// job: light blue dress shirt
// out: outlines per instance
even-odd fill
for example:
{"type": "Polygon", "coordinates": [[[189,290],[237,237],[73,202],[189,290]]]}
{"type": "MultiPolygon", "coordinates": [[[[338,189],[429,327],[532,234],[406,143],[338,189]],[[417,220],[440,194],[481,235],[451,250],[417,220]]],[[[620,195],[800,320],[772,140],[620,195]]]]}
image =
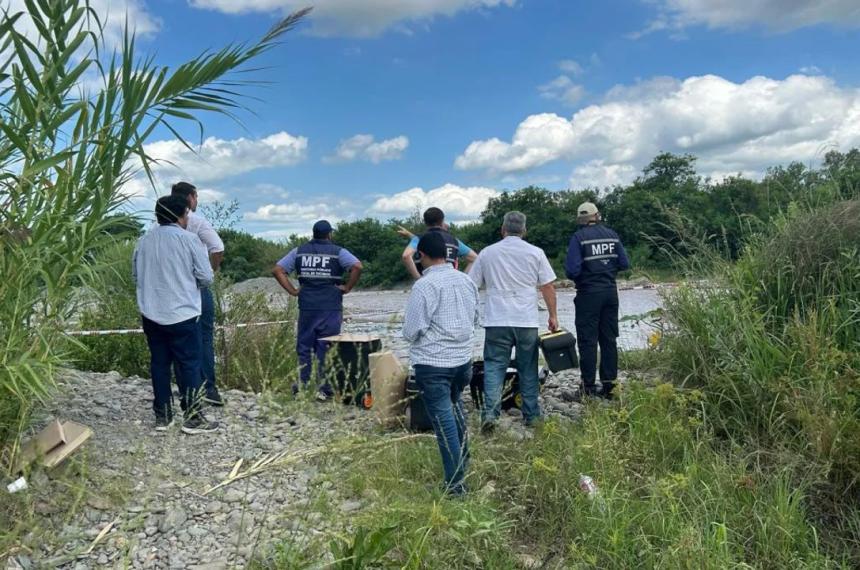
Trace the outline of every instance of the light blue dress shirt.
{"type": "Polygon", "coordinates": [[[431,267],[424,271],[423,277],[414,284],[407,303],[402,332],[403,336],[410,344],[410,359],[413,365],[417,364],[448,368],[463,365],[472,358],[475,329],[478,319],[478,307],[479,299],[477,286],[467,275],[454,269],[450,264],[445,263],[431,267]]]}
{"type": "Polygon", "coordinates": [[[137,289],[137,300],[140,311],[144,317],[161,325],[172,325],[201,315],[201,299],[200,288],[209,286],[214,278],[206,249],[198,237],[175,224],[155,226],[140,238],[133,255],[132,270],[137,289]]]}

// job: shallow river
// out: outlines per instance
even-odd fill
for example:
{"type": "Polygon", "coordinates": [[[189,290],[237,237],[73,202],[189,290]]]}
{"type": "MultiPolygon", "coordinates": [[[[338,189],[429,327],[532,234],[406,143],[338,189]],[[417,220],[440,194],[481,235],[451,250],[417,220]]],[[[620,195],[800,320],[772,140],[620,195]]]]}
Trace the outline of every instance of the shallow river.
{"type": "MultiPolygon", "coordinates": [[[[408,290],[389,290],[387,291],[363,291],[351,293],[344,298],[345,321],[344,332],[378,334],[384,339],[386,347],[393,350],[402,358],[406,353],[406,344],[400,335],[404,307],[408,296],[408,290]]],[[[660,307],[662,302],[659,290],[655,289],[620,290],[619,295],[621,316],[640,315],[660,307]]],[[[627,349],[646,347],[648,334],[652,330],[647,324],[629,321],[620,323],[619,347],[627,349]]],[[[560,325],[569,330],[574,330],[574,290],[558,290],[558,300],[560,325]]],[[[484,335],[483,329],[479,328],[474,347],[476,357],[481,354],[484,335]]],[[[548,315],[543,309],[540,315],[544,324],[548,315]]],[[[483,312],[483,293],[481,311],[483,312]]]]}

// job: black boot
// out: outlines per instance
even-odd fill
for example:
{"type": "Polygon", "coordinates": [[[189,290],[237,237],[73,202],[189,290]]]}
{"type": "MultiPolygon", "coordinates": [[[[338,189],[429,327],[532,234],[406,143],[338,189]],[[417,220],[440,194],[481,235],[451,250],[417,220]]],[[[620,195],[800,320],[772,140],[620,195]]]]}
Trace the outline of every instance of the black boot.
{"type": "Polygon", "coordinates": [[[614,386],[614,382],[602,382],[602,386],[600,395],[604,398],[608,400],[614,399],[613,393],[614,386]]]}
{"type": "Polygon", "coordinates": [[[582,395],[585,397],[597,397],[600,395],[599,391],[597,387],[593,382],[589,384],[583,381],[582,388],[582,395]]]}

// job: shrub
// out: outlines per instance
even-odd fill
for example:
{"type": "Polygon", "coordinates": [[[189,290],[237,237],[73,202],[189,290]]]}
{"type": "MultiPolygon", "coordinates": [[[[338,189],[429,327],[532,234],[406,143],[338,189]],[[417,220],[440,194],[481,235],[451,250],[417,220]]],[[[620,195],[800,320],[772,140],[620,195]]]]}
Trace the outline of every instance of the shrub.
{"type": "Polygon", "coordinates": [[[227,299],[220,298],[218,305],[222,308],[217,316],[217,322],[226,326],[217,332],[215,342],[217,363],[216,370],[219,386],[257,392],[270,391],[289,394],[292,384],[298,380],[298,365],[295,347],[296,338],[295,327],[297,308],[292,298],[286,305],[280,306],[273,303],[262,293],[232,295],[227,299]],[[283,324],[234,328],[237,323],[288,321],[283,324]]]}
{"type": "Polygon", "coordinates": [[[851,516],[841,504],[846,494],[857,496],[857,480],[860,469],[860,354],[856,349],[860,332],[860,217],[860,202],[853,200],[801,212],[799,207],[769,233],[753,240],[736,266],[719,265],[708,288],[683,287],[668,297],[667,312],[673,332],[666,339],[667,368],[677,381],[702,389],[709,419],[719,436],[761,455],[761,460],[770,470],[779,470],[790,456],[793,481],[804,480],[816,490],[813,515],[844,524],[851,516]]]}

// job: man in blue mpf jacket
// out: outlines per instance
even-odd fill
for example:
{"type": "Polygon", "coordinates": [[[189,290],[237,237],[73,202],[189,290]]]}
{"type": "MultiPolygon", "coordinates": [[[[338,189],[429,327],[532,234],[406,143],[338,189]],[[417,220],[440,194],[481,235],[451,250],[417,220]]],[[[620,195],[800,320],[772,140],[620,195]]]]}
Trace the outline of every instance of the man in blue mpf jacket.
{"type": "Polygon", "coordinates": [[[599,373],[602,387],[599,394],[607,399],[611,398],[618,371],[618,356],[617,347],[619,307],[616,279],[617,272],[630,268],[628,257],[616,232],[601,223],[601,217],[596,205],[586,201],[578,207],[578,223],[581,227],[571,238],[565,264],[566,276],[575,282],[577,291],[575,299],[575,324],[580,355],[580,369],[585,393],[592,396],[599,395],[595,385],[597,366],[597,349],[599,344],[600,352],[599,373]]]}

